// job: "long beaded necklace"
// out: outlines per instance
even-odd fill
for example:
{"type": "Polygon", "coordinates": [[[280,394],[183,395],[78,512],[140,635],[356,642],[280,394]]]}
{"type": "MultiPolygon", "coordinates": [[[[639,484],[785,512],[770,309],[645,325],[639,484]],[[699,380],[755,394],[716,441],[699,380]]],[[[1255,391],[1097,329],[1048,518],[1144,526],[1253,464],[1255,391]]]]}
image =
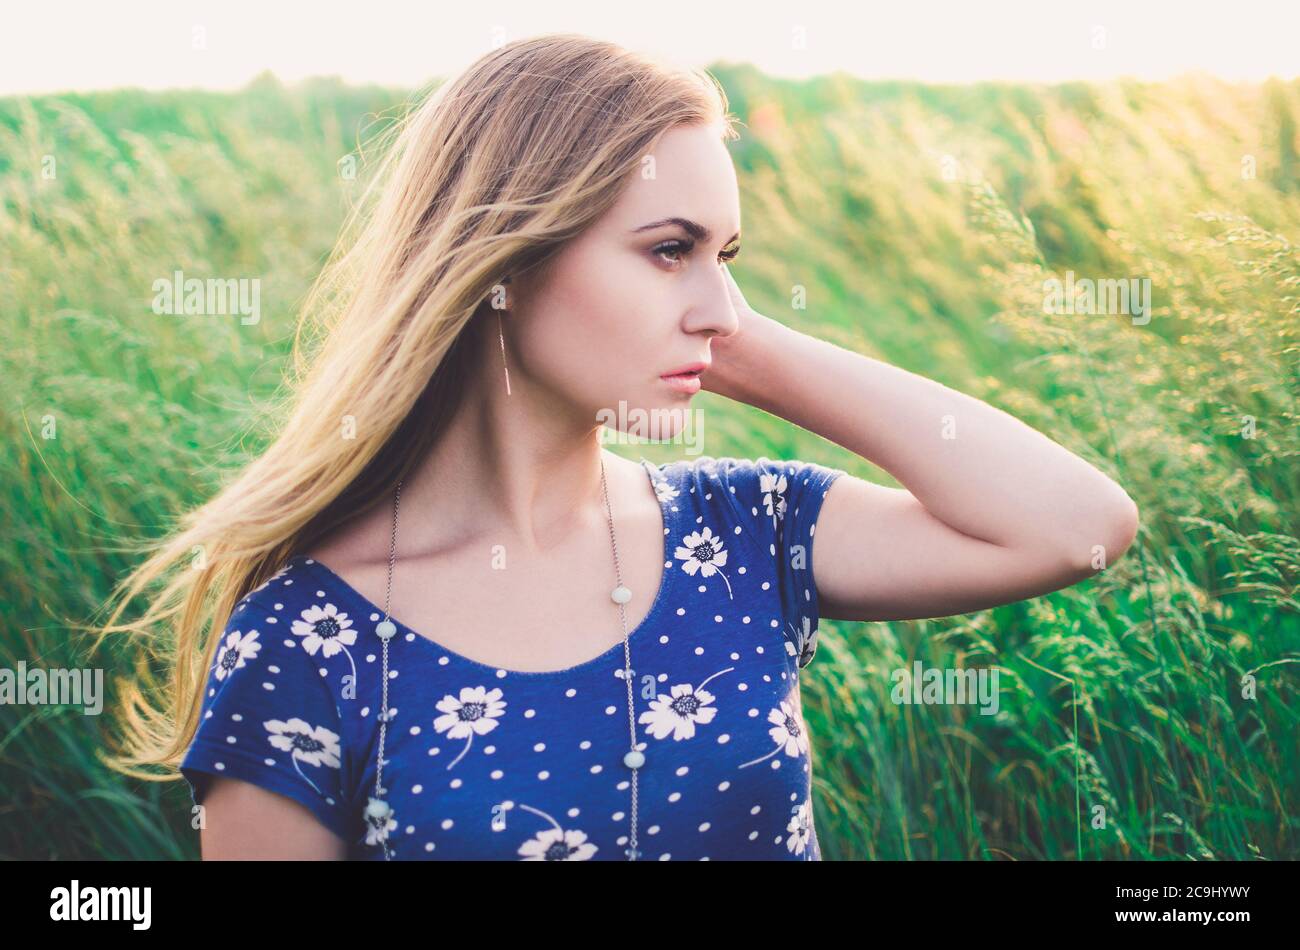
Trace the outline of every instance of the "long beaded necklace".
{"type": "MultiPolygon", "coordinates": [[[[382,705],[379,717],[380,726],[375,790],[366,807],[366,818],[383,849],[385,861],[392,860],[387,838],[392,811],[384,798],[387,791],[382,784],[386,727],[390,717],[388,702],[388,643],[398,630],[389,615],[393,573],[396,560],[396,543],[401,481],[398,481],[394,497],[388,578],[383,620],[376,625],[375,632],[382,642],[382,705]]],[[[602,491],[608,520],[617,584],[610,594],[611,599],[618,604],[623,635],[625,665],[622,672],[627,692],[630,750],[623,756],[623,762],[631,771],[630,842],[624,852],[628,860],[635,861],[641,853],[637,850],[638,775],[645,762],[645,754],[637,747],[633,684],[626,616],[626,604],[632,599],[632,591],[624,585],[609,498],[603,452],[600,459],[602,491]]]]}

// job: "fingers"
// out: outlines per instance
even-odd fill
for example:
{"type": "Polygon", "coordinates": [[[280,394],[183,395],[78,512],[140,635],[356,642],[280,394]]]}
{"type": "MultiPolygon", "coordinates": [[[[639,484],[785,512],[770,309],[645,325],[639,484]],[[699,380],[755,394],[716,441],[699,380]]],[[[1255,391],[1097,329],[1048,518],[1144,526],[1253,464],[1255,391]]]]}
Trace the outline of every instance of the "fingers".
{"type": "Polygon", "coordinates": [[[747,307],[747,303],[738,285],[730,271],[729,267],[725,263],[722,265],[725,273],[729,291],[734,306],[739,310],[747,307]]]}

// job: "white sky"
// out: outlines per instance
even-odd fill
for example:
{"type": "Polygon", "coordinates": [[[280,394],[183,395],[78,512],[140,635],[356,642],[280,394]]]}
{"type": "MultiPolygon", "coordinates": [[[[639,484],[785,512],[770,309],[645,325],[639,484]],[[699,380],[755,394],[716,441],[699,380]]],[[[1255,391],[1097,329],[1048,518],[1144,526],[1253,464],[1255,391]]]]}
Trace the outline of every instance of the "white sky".
{"type": "Polygon", "coordinates": [[[730,3],[629,3],[618,0],[526,0],[432,3],[356,0],[305,2],[233,0],[26,0],[9,5],[0,21],[0,94],[99,89],[121,86],[235,88],[267,68],[287,82],[313,75],[338,75],[349,81],[412,87],[460,69],[503,40],[562,30],[583,33],[691,65],[748,60],[772,75],[799,77],[842,70],[862,77],[961,82],[984,79],[1046,81],[1134,76],[1153,80],[1195,70],[1234,80],[1300,76],[1300,3],[1295,0],[1079,0],[994,0],[958,2],[911,0],[734,0],[730,3]]]}

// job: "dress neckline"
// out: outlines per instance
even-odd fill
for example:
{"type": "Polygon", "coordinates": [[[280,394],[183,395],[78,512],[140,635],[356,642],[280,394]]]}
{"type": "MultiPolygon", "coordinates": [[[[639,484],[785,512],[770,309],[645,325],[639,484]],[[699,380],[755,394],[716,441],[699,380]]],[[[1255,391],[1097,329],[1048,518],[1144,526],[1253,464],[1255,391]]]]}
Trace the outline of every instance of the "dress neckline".
{"type": "MultiPolygon", "coordinates": [[[[515,670],[469,658],[425,634],[405,624],[397,617],[389,614],[388,618],[396,627],[402,641],[429,650],[453,663],[475,670],[490,672],[498,677],[514,677],[538,680],[573,677],[598,668],[617,656],[622,667],[623,639],[599,655],[563,669],[536,671],[515,670]]],[[[664,466],[656,466],[642,456],[640,463],[650,479],[650,485],[660,509],[663,535],[663,554],[660,579],[656,595],[646,616],[628,635],[629,651],[637,649],[656,623],[670,598],[673,577],[674,537],[676,526],[673,521],[672,507],[666,503],[658,488],[664,466]]],[[[300,563],[358,603],[367,616],[358,619],[357,625],[363,636],[373,636],[373,625],[379,621],[370,621],[368,614],[373,613],[382,618],[385,612],[320,560],[298,553],[290,558],[288,564],[300,563]]]]}

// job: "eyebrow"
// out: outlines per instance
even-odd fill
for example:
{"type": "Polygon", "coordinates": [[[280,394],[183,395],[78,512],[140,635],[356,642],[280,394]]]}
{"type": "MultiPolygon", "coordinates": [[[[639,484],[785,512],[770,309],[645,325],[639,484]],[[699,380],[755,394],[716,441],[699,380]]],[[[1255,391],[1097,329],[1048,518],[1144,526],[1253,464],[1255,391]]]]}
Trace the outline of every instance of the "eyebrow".
{"type": "MultiPolygon", "coordinates": [[[[693,238],[699,241],[706,242],[711,238],[711,230],[703,225],[690,219],[674,216],[647,224],[634,229],[632,233],[637,233],[670,225],[677,225],[683,228],[693,238]]],[[[739,239],[741,233],[738,231],[725,243],[729,244],[739,239]]]]}

